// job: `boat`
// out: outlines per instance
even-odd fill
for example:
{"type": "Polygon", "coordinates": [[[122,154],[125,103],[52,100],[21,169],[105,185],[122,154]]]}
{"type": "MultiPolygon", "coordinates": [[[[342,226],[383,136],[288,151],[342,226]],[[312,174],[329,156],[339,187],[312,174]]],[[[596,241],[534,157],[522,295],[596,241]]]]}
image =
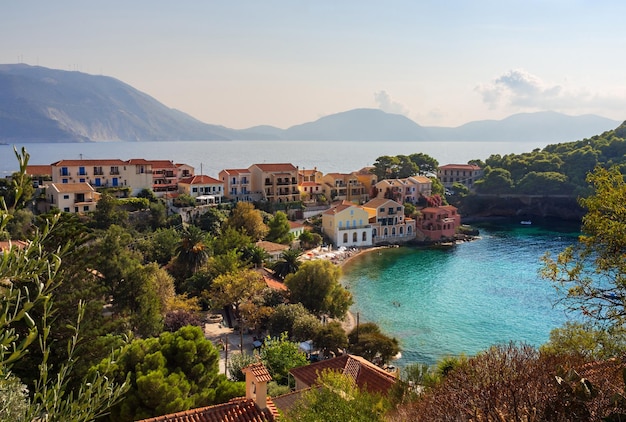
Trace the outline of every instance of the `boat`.
{"type": "Polygon", "coordinates": [[[531,225],[532,223],[532,221],[530,220],[524,220],[520,221],[520,224],[525,225],[531,225]]]}

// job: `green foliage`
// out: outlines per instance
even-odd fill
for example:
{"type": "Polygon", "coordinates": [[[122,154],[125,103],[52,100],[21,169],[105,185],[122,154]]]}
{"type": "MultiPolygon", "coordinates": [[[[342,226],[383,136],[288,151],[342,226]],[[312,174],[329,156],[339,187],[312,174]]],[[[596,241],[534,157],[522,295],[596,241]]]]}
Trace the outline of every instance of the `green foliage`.
{"type": "Polygon", "coordinates": [[[238,231],[241,230],[255,242],[263,238],[268,233],[268,228],[263,221],[260,211],[255,209],[252,204],[245,202],[238,202],[232,211],[225,225],[238,231]]]}
{"type": "Polygon", "coordinates": [[[268,370],[274,381],[285,386],[288,382],[288,372],[293,368],[309,364],[305,354],[299,350],[298,343],[289,341],[286,334],[282,334],[279,338],[275,337],[267,337],[260,352],[261,360],[268,370]]]}
{"type": "Polygon", "coordinates": [[[132,211],[143,210],[149,208],[150,204],[149,199],[145,198],[135,197],[129,198],[123,198],[118,200],[118,205],[128,211],[132,211]]]}
{"type": "Polygon", "coordinates": [[[427,176],[432,175],[436,175],[439,164],[437,160],[424,153],[415,153],[409,155],[409,159],[419,168],[419,174],[427,176]]]}
{"type": "Polygon", "coordinates": [[[280,259],[273,264],[272,268],[274,271],[275,276],[282,280],[283,280],[289,275],[297,272],[301,264],[300,260],[303,253],[302,249],[287,249],[280,254],[280,259]]]}
{"type": "Polygon", "coordinates": [[[516,190],[518,193],[540,195],[564,195],[572,193],[574,187],[568,181],[567,176],[556,172],[541,172],[531,171],[520,179],[517,185],[516,190]]]}
{"type": "Polygon", "coordinates": [[[323,422],[330,421],[362,422],[367,421],[385,421],[384,415],[389,408],[389,403],[379,396],[371,394],[366,391],[361,390],[355,385],[354,380],[346,375],[328,370],[324,370],[319,376],[320,387],[307,390],[288,412],[286,416],[287,421],[323,422]]]}
{"type": "Polygon", "coordinates": [[[126,226],[128,219],[128,212],[124,210],[120,207],[120,200],[119,200],[110,194],[105,192],[101,196],[96,205],[96,209],[93,214],[92,226],[101,229],[108,229],[111,225],[126,226]]]}
{"type": "Polygon", "coordinates": [[[589,174],[588,179],[594,190],[594,194],[580,200],[581,205],[588,210],[583,219],[582,234],[577,245],[567,248],[554,259],[548,254],[544,258],[543,276],[554,283],[563,294],[562,300],[570,310],[576,311],[596,322],[606,323],[615,327],[623,326],[626,313],[626,262],[623,258],[626,253],[626,184],[622,175],[618,168],[614,167],[609,170],[598,167],[594,172],[589,174]]]}
{"type": "Polygon", "coordinates": [[[254,355],[243,352],[244,353],[234,353],[229,355],[228,366],[229,375],[231,380],[241,382],[245,381],[245,375],[242,370],[251,364],[256,363],[257,359],[254,355]]]}
{"type": "Polygon", "coordinates": [[[176,254],[178,246],[181,241],[181,236],[179,232],[172,228],[158,228],[148,237],[141,241],[138,245],[144,256],[144,262],[155,262],[161,265],[167,264],[176,254]]]}
{"type": "Polygon", "coordinates": [[[180,208],[189,207],[195,207],[196,205],[196,199],[190,195],[188,194],[182,193],[184,194],[180,194],[177,198],[175,198],[173,202],[175,206],[180,208]]]}
{"type": "Polygon", "coordinates": [[[0,378],[0,420],[5,421],[24,421],[30,404],[27,387],[16,377],[10,374],[7,378],[0,378]]]}
{"type": "Polygon", "coordinates": [[[304,230],[300,235],[298,239],[300,240],[302,248],[306,249],[310,249],[319,246],[322,242],[322,236],[309,230],[304,230]]]}
{"type": "Polygon", "coordinates": [[[291,339],[294,329],[294,324],[300,319],[307,318],[312,315],[301,303],[281,303],[274,308],[274,311],[268,321],[268,331],[272,337],[277,337],[286,332],[291,339]]]}
{"type": "Polygon", "coordinates": [[[197,219],[194,223],[196,225],[206,232],[210,235],[216,237],[220,235],[222,231],[222,227],[227,220],[227,215],[224,211],[219,209],[216,207],[210,207],[200,216],[197,219]]]}
{"type": "Polygon", "coordinates": [[[341,269],[330,261],[324,260],[316,260],[302,263],[297,272],[286,277],[285,282],[290,291],[292,302],[298,302],[302,303],[304,307],[314,314],[319,315],[327,314],[332,318],[343,318],[352,303],[352,295],[339,282],[341,274],[341,269]]]}
{"type": "Polygon", "coordinates": [[[268,223],[269,230],[265,238],[268,242],[269,241],[282,244],[286,244],[290,243],[293,239],[293,234],[290,233],[290,227],[289,222],[285,213],[279,210],[268,223]]]}
{"type": "Polygon", "coordinates": [[[150,203],[154,203],[158,202],[158,199],[152,190],[147,188],[143,188],[137,195],[136,194],[137,198],[143,198],[147,199],[150,203]]]}
{"type": "Polygon", "coordinates": [[[177,249],[177,263],[183,270],[187,277],[194,273],[206,262],[210,255],[210,244],[206,233],[197,227],[192,225],[184,228],[179,245],[177,249]]]}
{"type": "Polygon", "coordinates": [[[621,328],[616,327],[609,329],[597,328],[588,323],[571,322],[567,321],[563,327],[553,329],[550,334],[550,340],[539,348],[542,353],[557,354],[577,355],[590,360],[600,360],[623,356],[626,351],[626,332],[621,328]]]}
{"type": "MultiPolygon", "coordinates": [[[[200,328],[187,326],[174,333],[163,333],[157,338],[151,338],[134,340],[126,349],[125,353],[117,359],[115,365],[108,370],[107,374],[115,379],[125,378],[128,372],[130,379],[130,389],[121,403],[112,410],[111,419],[117,421],[127,421],[150,417],[213,404],[224,398],[222,389],[228,388],[224,375],[219,375],[219,353],[210,340],[204,339],[204,334],[200,328]]],[[[231,397],[244,394],[240,391],[229,391],[231,397]]]]}
{"type": "Polygon", "coordinates": [[[332,321],[320,327],[313,338],[315,344],[325,355],[329,355],[331,351],[337,355],[344,349],[348,347],[348,339],[345,331],[341,323],[337,321],[332,321]]]}
{"type": "Polygon", "coordinates": [[[483,178],[475,182],[475,185],[477,192],[494,194],[511,192],[513,185],[513,181],[511,177],[511,172],[502,168],[491,168],[489,167],[485,169],[483,178]]]}
{"type": "Polygon", "coordinates": [[[352,330],[348,335],[349,345],[349,351],[354,354],[361,356],[369,361],[383,363],[389,362],[393,356],[397,355],[400,350],[398,340],[394,338],[389,337],[382,333],[378,325],[372,322],[368,322],[359,325],[352,330]]]}

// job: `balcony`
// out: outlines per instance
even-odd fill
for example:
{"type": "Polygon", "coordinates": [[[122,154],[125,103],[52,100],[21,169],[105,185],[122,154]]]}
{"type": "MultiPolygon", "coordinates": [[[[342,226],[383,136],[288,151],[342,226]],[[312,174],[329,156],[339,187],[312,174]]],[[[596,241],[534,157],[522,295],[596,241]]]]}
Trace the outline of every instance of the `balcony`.
{"type": "Polygon", "coordinates": [[[369,224],[365,225],[356,226],[344,227],[338,227],[339,232],[340,231],[354,230],[361,229],[365,229],[373,227],[369,224]]]}

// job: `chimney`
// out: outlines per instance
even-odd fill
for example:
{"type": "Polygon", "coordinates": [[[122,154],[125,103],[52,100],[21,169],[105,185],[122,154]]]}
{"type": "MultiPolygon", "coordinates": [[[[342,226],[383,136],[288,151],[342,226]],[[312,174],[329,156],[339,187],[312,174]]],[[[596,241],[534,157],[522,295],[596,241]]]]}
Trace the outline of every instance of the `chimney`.
{"type": "Polygon", "coordinates": [[[258,408],[262,410],[267,407],[267,383],[272,379],[267,369],[262,363],[258,362],[248,366],[242,370],[245,374],[246,390],[246,399],[252,399],[258,408]]]}

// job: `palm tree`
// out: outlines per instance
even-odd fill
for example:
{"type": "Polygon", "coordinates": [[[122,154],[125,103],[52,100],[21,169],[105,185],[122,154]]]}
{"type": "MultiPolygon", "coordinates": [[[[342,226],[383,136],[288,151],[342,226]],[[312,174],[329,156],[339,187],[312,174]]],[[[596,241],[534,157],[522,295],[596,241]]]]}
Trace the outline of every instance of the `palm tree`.
{"type": "Polygon", "coordinates": [[[178,259],[188,272],[193,274],[208,260],[209,254],[207,236],[201,229],[194,225],[190,225],[183,230],[181,240],[177,248],[178,255],[178,259]]]}
{"type": "Polygon", "coordinates": [[[275,263],[273,267],[276,276],[282,280],[289,274],[295,273],[298,269],[301,263],[300,258],[304,252],[300,249],[288,249],[283,252],[280,257],[280,260],[275,263]]]}
{"type": "Polygon", "coordinates": [[[248,262],[254,265],[254,269],[264,265],[262,264],[270,257],[267,251],[259,246],[255,245],[249,245],[248,247],[244,248],[242,258],[248,262]]]}

